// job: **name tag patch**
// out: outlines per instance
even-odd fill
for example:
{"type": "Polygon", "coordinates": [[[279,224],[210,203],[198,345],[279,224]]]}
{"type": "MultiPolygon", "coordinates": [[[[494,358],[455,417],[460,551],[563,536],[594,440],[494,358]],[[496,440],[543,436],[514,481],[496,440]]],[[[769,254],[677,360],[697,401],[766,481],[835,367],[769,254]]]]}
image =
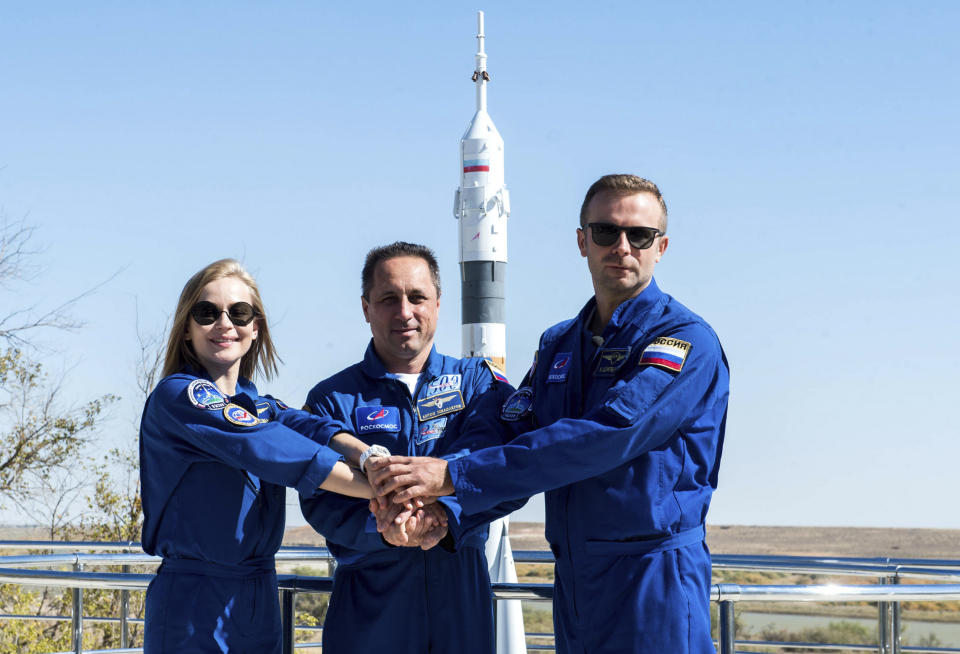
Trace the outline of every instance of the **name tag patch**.
{"type": "Polygon", "coordinates": [[[460,390],[452,390],[426,398],[419,400],[416,406],[419,419],[422,422],[447,414],[462,410],[465,406],[460,390]]]}
{"type": "Polygon", "coordinates": [[[359,434],[378,432],[400,432],[399,408],[391,406],[364,406],[355,408],[355,420],[359,434]]]}
{"type": "Polygon", "coordinates": [[[265,402],[261,402],[256,404],[257,414],[258,416],[264,413],[269,411],[270,407],[269,403],[265,402]]]}
{"type": "Polygon", "coordinates": [[[570,366],[572,355],[571,352],[556,354],[548,370],[547,383],[561,383],[566,381],[570,366]]]}
{"type": "Polygon", "coordinates": [[[630,350],[629,346],[624,348],[604,348],[599,351],[598,358],[594,373],[595,376],[614,376],[617,372],[624,364],[629,356],[630,350]]]}
{"type": "Polygon", "coordinates": [[[520,420],[530,414],[533,401],[533,393],[531,387],[522,387],[513,393],[504,403],[501,408],[501,418],[506,421],[512,422],[520,420]]]}
{"type": "Polygon", "coordinates": [[[425,391],[425,396],[429,397],[447,392],[461,389],[461,374],[444,374],[429,382],[425,391]]]}
{"type": "Polygon", "coordinates": [[[229,422],[237,426],[250,427],[255,426],[261,422],[258,418],[239,405],[231,403],[226,405],[223,411],[224,418],[229,422]]]}
{"type": "Polygon", "coordinates": [[[446,416],[423,423],[420,426],[419,436],[417,440],[418,444],[438,438],[442,435],[447,423],[447,417],[446,416]]]}
{"type": "Polygon", "coordinates": [[[652,365],[676,372],[680,372],[687,356],[691,349],[691,343],[670,337],[658,337],[643,350],[638,365],[652,365]]]}
{"type": "Polygon", "coordinates": [[[196,379],[191,382],[188,387],[187,394],[190,401],[196,408],[207,410],[219,410],[228,405],[226,399],[216,386],[208,380],[202,379],[196,379]]]}

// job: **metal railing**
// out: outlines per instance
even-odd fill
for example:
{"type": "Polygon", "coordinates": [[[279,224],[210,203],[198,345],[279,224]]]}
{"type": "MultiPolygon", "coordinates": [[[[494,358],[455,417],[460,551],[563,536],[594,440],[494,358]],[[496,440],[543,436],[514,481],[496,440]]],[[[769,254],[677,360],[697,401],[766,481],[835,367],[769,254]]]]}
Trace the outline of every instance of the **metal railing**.
{"type": "MultiPolygon", "coordinates": [[[[877,652],[881,654],[960,653],[960,648],[905,646],[901,643],[901,602],[960,601],[960,560],[887,559],[719,555],[713,557],[713,569],[873,577],[881,583],[866,585],[746,585],[722,583],[711,586],[711,600],[719,603],[719,654],[735,654],[737,647],[782,647],[877,652]],[[866,602],[878,603],[878,641],[877,645],[754,641],[736,641],[734,610],[736,604],[774,602],[866,602]],[[933,584],[899,584],[905,578],[942,582],[933,584]]],[[[101,543],[22,541],[0,541],[0,551],[13,549],[74,550],[71,554],[0,556],[0,582],[32,586],[59,586],[73,589],[73,612],[71,616],[0,615],[0,619],[68,620],[72,622],[72,653],[81,654],[84,621],[118,623],[121,627],[121,649],[105,650],[113,654],[143,650],[129,647],[128,624],[142,624],[142,620],[129,617],[127,598],[129,591],[145,591],[154,574],[128,573],[129,566],[157,564],[161,558],[144,554],[137,543],[101,543]],[[85,588],[121,591],[121,615],[117,618],[83,617],[83,592],[85,588]],[[91,572],[86,567],[124,565],[122,573],[91,572]],[[36,570],[40,567],[70,566],[72,571],[36,570]],[[77,549],[97,550],[101,553],[79,553],[77,549]]],[[[294,609],[298,593],[331,592],[332,578],[278,575],[283,625],[283,653],[292,654],[296,649],[317,648],[319,643],[294,644],[294,631],[306,628],[295,624],[294,609]]],[[[552,584],[496,584],[491,585],[493,602],[509,599],[551,601],[553,596],[552,584]]],[[[327,548],[282,548],[275,558],[279,562],[332,561],[327,548]]],[[[515,562],[548,564],[554,562],[551,552],[515,551],[515,562]]],[[[553,651],[552,645],[530,645],[530,651],[553,651]]]]}

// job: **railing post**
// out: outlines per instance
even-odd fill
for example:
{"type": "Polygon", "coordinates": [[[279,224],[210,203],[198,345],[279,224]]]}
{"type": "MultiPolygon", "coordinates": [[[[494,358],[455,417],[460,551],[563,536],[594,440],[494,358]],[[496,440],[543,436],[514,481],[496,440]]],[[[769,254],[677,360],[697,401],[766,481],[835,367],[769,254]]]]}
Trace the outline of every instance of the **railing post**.
{"type": "MultiPolygon", "coordinates": [[[[897,601],[892,603],[891,632],[892,654],[901,654],[901,602],[897,601]]],[[[890,581],[894,584],[899,584],[900,580],[899,576],[896,572],[890,581]]]]}
{"type": "Polygon", "coordinates": [[[720,654],[734,654],[735,632],[734,609],[734,602],[727,600],[719,602],[719,634],[720,654]]]}
{"type": "Polygon", "coordinates": [[[294,654],[295,646],[295,600],[296,592],[292,589],[281,589],[281,611],[282,633],[282,650],[283,654],[294,654]]]}
{"type": "MultiPolygon", "coordinates": [[[[82,654],[83,620],[83,589],[78,587],[72,590],[73,598],[72,634],[73,644],[75,654],[82,654]]],[[[74,572],[81,572],[83,569],[83,564],[78,561],[73,564],[74,572]]]]}
{"type": "MultiPolygon", "coordinates": [[[[120,646],[123,650],[129,647],[129,630],[128,626],[129,606],[129,590],[123,589],[120,595],[120,646]]],[[[122,565],[122,572],[125,574],[130,572],[130,565],[122,565]]]]}
{"type": "Polygon", "coordinates": [[[496,654],[506,654],[499,651],[497,634],[498,636],[498,602],[493,592],[491,592],[491,597],[493,616],[493,629],[495,650],[496,654]]]}
{"type": "MultiPolygon", "coordinates": [[[[878,603],[878,626],[879,630],[878,645],[878,650],[879,654],[892,654],[891,649],[891,617],[890,602],[882,601],[878,603]]],[[[885,576],[879,578],[879,584],[884,585],[889,584],[889,579],[885,576]]]]}

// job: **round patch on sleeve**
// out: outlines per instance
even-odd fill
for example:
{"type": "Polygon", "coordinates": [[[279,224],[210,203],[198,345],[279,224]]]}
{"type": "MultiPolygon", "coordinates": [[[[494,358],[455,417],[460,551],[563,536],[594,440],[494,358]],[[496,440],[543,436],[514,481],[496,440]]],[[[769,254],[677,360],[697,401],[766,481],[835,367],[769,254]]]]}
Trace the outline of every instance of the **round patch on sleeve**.
{"type": "Polygon", "coordinates": [[[195,379],[189,384],[187,392],[189,400],[196,408],[207,410],[218,410],[223,408],[228,405],[226,399],[216,386],[208,380],[202,379],[195,379]]]}
{"type": "Polygon", "coordinates": [[[512,422],[517,421],[529,415],[531,411],[533,400],[533,393],[531,387],[522,387],[513,393],[503,404],[501,410],[501,418],[506,421],[512,422]]]}
{"type": "Polygon", "coordinates": [[[242,406],[231,403],[226,405],[223,411],[223,415],[228,422],[239,426],[250,427],[259,424],[258,418],[247,411],[242,406]]]}

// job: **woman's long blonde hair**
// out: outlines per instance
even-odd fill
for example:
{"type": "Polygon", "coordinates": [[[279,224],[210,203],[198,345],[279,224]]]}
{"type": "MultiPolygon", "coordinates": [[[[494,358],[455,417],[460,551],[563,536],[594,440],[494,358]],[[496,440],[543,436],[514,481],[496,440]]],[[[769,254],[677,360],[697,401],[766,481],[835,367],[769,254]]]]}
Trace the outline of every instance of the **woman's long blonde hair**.
{"type": "Polygon", "coordinates": [[[250,380],[258,369],[267,380],[277,373],[277,364],[279,360],[270,336],[265,310],[254,278],[235,259],[223,259],[210,264],[191,277],[181,292],[167,344],[163,373],[163,377],[180,372],[187,364],[199,370],[204,369],[197,357],[191,343],[186,338],[191,307],[198,301],[204,287],[210,282],[229,277],[234,277],[245,283],[250,290],[253,307],[257,313],[258,336],[241,360],[239,375],[250,380]]]}

